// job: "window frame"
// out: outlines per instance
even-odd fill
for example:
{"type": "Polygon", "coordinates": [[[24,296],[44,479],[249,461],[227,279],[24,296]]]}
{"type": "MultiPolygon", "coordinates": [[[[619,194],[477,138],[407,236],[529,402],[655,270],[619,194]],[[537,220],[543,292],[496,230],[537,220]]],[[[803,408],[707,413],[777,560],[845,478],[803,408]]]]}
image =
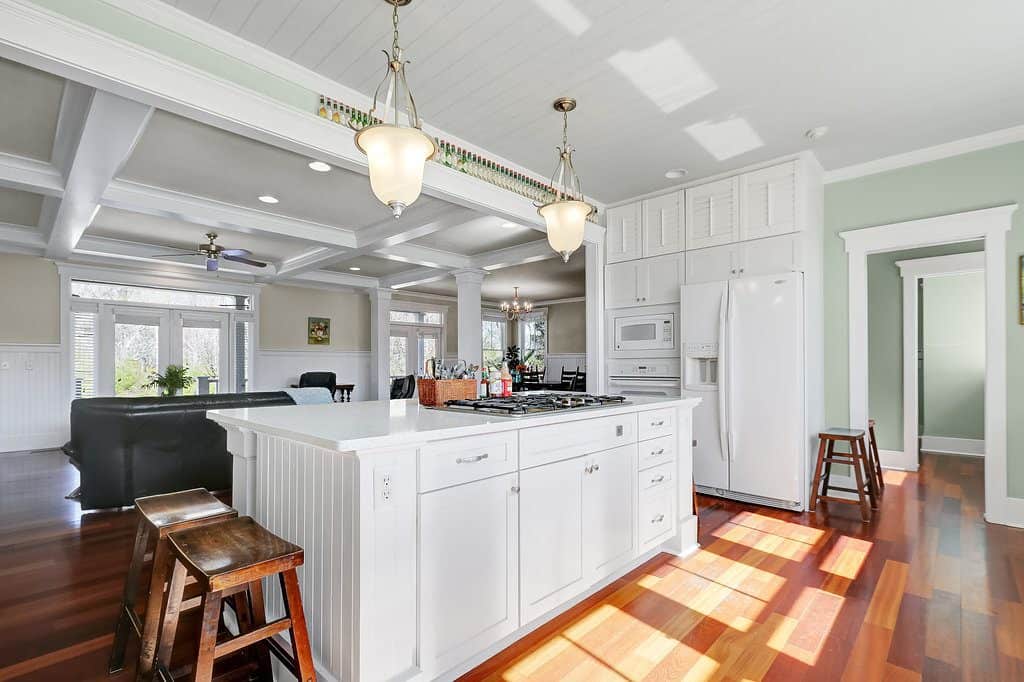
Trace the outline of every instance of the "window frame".
{"type": "Polygon", "coordinates": [[[544,361],[542,366],[546,369],[549,355],[549,347],[550,329],[548,325],[548,310],[545,306],[541,308],[536,308],[531,312],[523,315],[516,321],[517,329],[517,337],[521,358],[525,358],[526,345],[523,340],[526,338],[525,329],[526,323],[538,319],[544,319],[546,332],[544,338],[543,356],[544,361]]]}
{"type": "Polygon", "coordinates": [[[496,322],[500,324],[501,328],[501,341],[499,350],[501,359],[503,360],[511,339],[508,320],[504,314],[496,311],[488,311],[486,310],[482,312],[481,327],[481,360],[483,363],[484,354],[485,350],[494,350],[483,347],[483,323],[488,322],[496,322]]]}

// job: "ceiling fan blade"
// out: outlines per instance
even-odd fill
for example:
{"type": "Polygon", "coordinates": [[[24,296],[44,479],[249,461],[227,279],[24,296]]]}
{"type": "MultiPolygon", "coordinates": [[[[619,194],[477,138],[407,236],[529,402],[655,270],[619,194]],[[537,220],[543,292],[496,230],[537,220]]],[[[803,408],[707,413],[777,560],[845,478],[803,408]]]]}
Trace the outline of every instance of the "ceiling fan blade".
{"type": "Polygon", "coordinates": [[[204,255],[197,252],[191,253],[164,254],[153,255],[152,258],[167,258],[186,257],[190,257],[204,255]]]}
{"type": "Polygon", "coordinates": [[[222,257],[226,260],[242,263],[256,267],[266,267],[267,263],[254,260],[238,256],[222,254],[222,257]]]}
{"type": "Polygon", "coordinates": [[[235,256],[246,257],[251,255],[253,253],[249,250],[245,249],[225,249],[220,250],[220,254],[224,256],[235,256]]]}
{"type": "Polygon", "coordinates": [[[217,259],[210,258],[206,260],[206,270],[212,272],[217,271],[219,267],[217,259]]]}

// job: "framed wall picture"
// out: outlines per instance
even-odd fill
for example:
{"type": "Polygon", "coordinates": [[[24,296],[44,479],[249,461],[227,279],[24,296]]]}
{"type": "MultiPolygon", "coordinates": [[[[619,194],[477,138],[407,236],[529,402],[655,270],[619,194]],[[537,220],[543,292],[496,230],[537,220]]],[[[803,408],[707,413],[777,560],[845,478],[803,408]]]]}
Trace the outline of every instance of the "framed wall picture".
{"type": "Polygon", "coordinates": [[[308,344],[313,345],[330,345],[330,318],[308,317],[308,344]]]}

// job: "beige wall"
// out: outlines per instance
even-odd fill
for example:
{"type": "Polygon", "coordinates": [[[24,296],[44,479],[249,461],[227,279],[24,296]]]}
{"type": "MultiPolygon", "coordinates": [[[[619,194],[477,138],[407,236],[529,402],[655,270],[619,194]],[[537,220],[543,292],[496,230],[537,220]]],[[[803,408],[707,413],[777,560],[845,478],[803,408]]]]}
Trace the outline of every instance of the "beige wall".
{"type": "Polygon", "coordinates": [[[293,350],[361,351],[370,350],[369,299],[365,293],[344,293],[317,289],[280,285],[268,285],[260,291],[260,347],[264,350],[293,350]],[[307,322],[309,317],[323,317],[331,319],[331,343],[327,345],[308,345],[307,340],[307,322]]]}
{"type": "Polygon", "coordinates": [[[59,280],[55,264],[41,257],[13,254],[0,254],[0,343],[55,344],[60,343],[59,280]]]}
{"type": "Polygon", "coordinates": [[[546,305],[548,311],[548,352],[554,354],[586,353],[586,304],[582,301],[577,302],[546,305]]]}

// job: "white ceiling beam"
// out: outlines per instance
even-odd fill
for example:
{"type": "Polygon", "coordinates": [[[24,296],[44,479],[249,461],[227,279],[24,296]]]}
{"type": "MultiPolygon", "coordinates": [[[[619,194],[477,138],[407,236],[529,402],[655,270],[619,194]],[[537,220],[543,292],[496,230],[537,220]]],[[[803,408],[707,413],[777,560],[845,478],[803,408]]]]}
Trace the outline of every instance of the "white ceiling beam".
{"type": "Polygon", "coordinates": [[[46,240],[38,230],[7,223],[0,223],[0,249],[5,251],[14,250],[21,252],[28,250],[39,253],[45,250],[46,240]]]}
{"type": "Polygon", "coordinates": [[[400,244],[374,251],[373,255],[389,260],[421,266],[436,268],[463,269],[472,267],[472,257],[413,244],[400,244]]]}
{"type": "Polygon", "coordinates": [[[546,239],[526,243],[481,254],[473,258],[472,267],[485,270],[495,270],[518,265],[551,259],[559,256],[550,246],[546,239]]]}
{"type": "MultiPolygon", "coordinates": [[[[64,141],[63,160],[66,165],[66,183],[60,205],[57,209],[48,236],[47,256],[55,258],[68,258],[99,210],[101,197],[111,181],[120,170],[140,138],[154,111],[153,107],[102,91],[92,92],[76,145],[70,140],[64,141]]],[[[77,111],[81,108],[76,104],[68,109],[77,111]]],[[[75,122],[66,122],[67,126],[74,126],[75,122]]],[[[69,131],[68,136],[74,137],[74,133],[69,131]]]]}
{"type": "MultiPolygon", "coordinates": [[[[205,270],[205,259],[198,255],[193,259],[157,257],[157,254],[164,253],[175,249],[137,242],[100,237],[85,236],[80,239],[73,253],[77,256],[95,256],[108,258],[168,264],[186,268],[205,270]]],[[[272,276],[276,273],[274,266],[270,263],[264,269],[222,259],[219,263],[219,271],[240,273],[249,275],[272,276]]],[[[182,249],[183,254],[187,250],[182,249]]]]}
{"type": "Polygon", "coordinates": [[[262,233],[292,238],[318,245],[350,247],[355,246],[355,236],[352,230],[310,221],[283,216],[180,192],[173,191],[124,180],[114,180],[109,186],[100,201],[105,206],[156,216],[175,219],[214,228],[229,229],[245,233],[262,233]]]}
{"type": "Polygon", "coordinates": [[[348,288],[360,288],[375,289],[381,286],[378,278],[338,272],[320,270],[312,272],[302,273],[286,281],[276,280],[278,282],[288,284],[294,283],[300,285],[304,283],[308,285],[315,284],[325,284],[348,288]]]}
{"type": "MultiPolygon", "coordinates": [[[[67,79],[64,85],[51,153],[51,162],[55,170],[60,173],[63,184],[68,179],[90,108],[95,89],[67,79]]],[[[44,197],[37,224],[43,235],[51,235],[60,211],[61,197],[50,195],[44,197]]]]}
{"type": "Polygon", "coordinates": [[[380,286],[383,288],[399,289],[437,281],[450,277],[451,275],[449,270],[440,270],[428,267],[421,267],[380,279],[380,286]]]}
{"type": "Polygon", "coordinates": [[[48,196],[60,197],[64,190],[64,180],[59,170],[51,163],[7,153],[0,152],[0,187],[31,192],[48,196]]]}

